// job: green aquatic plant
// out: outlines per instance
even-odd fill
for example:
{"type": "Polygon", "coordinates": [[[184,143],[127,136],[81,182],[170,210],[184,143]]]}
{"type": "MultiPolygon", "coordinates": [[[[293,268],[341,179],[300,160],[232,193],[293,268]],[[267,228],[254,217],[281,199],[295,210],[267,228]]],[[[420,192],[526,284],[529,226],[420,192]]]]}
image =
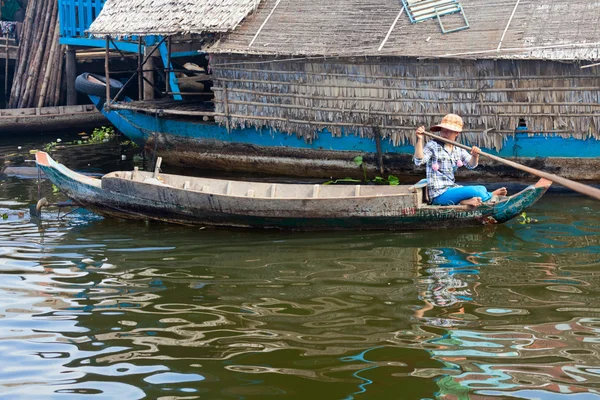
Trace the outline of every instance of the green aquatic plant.
{"type": "Polygon", "coordinates": [[[367,180],[366,169],[365,164],[362,156],[356,156],[353,161],[357,166],[362,167],[364,179],[365,183],[370,181],[379,184],[385,184],[395,186],[400,184],[399,180],[395,175],[390,175],[386,178],[380,176],[376,176],[373,180],[367,180]]]}
{"type": "Polygon", "coordinates": [[[400,183],[399,179],[393,175],[389,175],[386,179],[385,177],[377,176],[374,179],[370,180],[367,178],[366,167],[362,156],[358,156],[353,159],[353,161],[358,167],[362,167],[363,175],[364,178],[363,181],[356,179],[348,177],[334,180],[330,180],[323,183],[325,185],[340,183],[344,183],[353,182],[357,183],[364,182],[372,182],[376,184],[392,185],[393,186],[399,185],[400,183]]]}
{"type": "Polygon", "coordinates": [[[113,127],[109,126],[102,126],[94,129],[89,140],[89,143],[101,143],[109,140],[116,135],[113,127]]]}
{"type": "Polygon", "coordinates": [[[527,216],[526,212],[522,212],[517,218],[517,222],[520,224],[527,224],[534,223],[538,222],[538,220],[531,218],[527,216]]]}
{"type": "Polygon", "coordinates": [[[43,148],[45,152],[50,152],[56,148],[57,142],[49,142],[51,143],[46,143],[43,148]]]}

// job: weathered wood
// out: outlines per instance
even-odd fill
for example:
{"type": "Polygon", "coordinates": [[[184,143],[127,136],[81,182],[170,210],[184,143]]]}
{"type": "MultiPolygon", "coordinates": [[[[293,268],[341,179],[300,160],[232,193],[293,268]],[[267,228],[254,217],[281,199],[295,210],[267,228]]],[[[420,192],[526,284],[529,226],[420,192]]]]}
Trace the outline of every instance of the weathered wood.
{"type": "Polygon", "coordinates": [[[25,84],[25,88],[23,92],[22,97],[19,101],[19,107],[31,107],[33,104],[37,80],[40,73],[43,57],[45,40],[43,40],[47,34],[52,15],[52,9],[57,2],[49,0],[46,0],[41,11],[41,23],[36,25],[36,31],[35,41],[36,49],[32,61],[28,65],[27,79],[25,84]]]}
{"type": "Polygon", "coordinates": [[[23,85],[23,78],[28,62],[30,50],[32,46],[31,37],[34,31],[33,27],[38,5],[43,0],[30,0],[27,5],[25,18],[21,35],[20,42],[13,81],[8,108],[14,108],[18,106],[21,93],[21,88],[23,85]]]}
{"type": "Polygon", "coordinates": [[[157,62],[156,57],[151,57],[147,58],[146,62],[147,66],[143,73],[144,80],[143,87],[143,96],[144,100],[151,100],[155,98],[155,85],[154,70],[157,66],[157,62]]]}
{"type": "Polygon", "coordinates": [[[430,206],[423,203],[422,188],[414,188],[407,185],[392,186],[380,185],[341,185],[277,184],[249,182],[202,178],[137,171],[117,171],[98,179],[76,173],[59,165],[44,152],[37,152],[36,159],[38,166],[53,183],[74,201],[103,215],[137,219],[153,219],[175,223],[241,227],[314,230],[349,229],[394,229],[405,230],[473,226],[502,223],[519,215],[543,195],[552,182],[543,180],[504,200],[485,204],[480,207],[456,206],[430,206]]]}
{"type": "Polygon", "coordinates": [[[379,129],[380,128],[374,127],[373,129],[375,140],[376,145],[377,159],[380,172],[381,175],[383,175],[384,171],[382,152],[381,145],[381,133],[379,129]]]}
{"type": "Polygon", "coordinates": [[[72,105],[77,104],[77,92],[75,88],[75,83],[77,72],[77,60],[76,51],[72,46],[67,46],[66,50],[65,65],[65,73],[67,92],[67,105],[72,105]]]}
{"type": "Polygon", "coordinates": [[[65,46],[61,45],[57,54],[55,62],[56,62],[56,74],[54,95],[54,99],[52,105],[56,106],[61,103],[61,96],[63,85],[62,86],[63,78],[63,68],[64,64],[63,61],[65,49],[65,46]]]}
{"type": "Polygon", "coordinates": [[[170,87],[171,87],[170,83],[171,75],[171,55],[172,37],[168,35],[167,40],[167,53],[166,57],[165,74],[165,89],[166,93],[171,91],[170,87]]]}
{"type": "Polygon", "coordinates": [[[105,117],[92,105],[76,105],[74,106],[42,107],[43,108],[23,108],[0,110],[0,135],[12,134],[16,132],[21,132],[28,129],[40,133],[56,131],[56,130],[70,128],[82,128],[98,126],[107,122],[105,117]]]}
{"type": "Polygon", "coordinates": [[[106,83],[107,81],[105,95],[106,93],[106,105],[110,105],[111,101],[110,90],[110,69],[109,65],[110,57],[110,37],[107,35],[105,38],[106,43],[105,46],[105,62],[104,66],[106,83]]]}
{"type": "MultiPolygon", "coordinates": [[[[53,52],[56,48],[55,42],[59,41],[57,32],[58,26],[58,13],[51,10],[50,23],[47,31],[42,39],[43,43],[42,58],[40,61],[40,70],[33,90],[32,107],[41,107],[45,104],[39,104],[40,98],[42,95],[44,89],[44,83],[46,76],[47,69],[52,66],[51,60],[54,56],[53,52]]],[[[54,2],[52,6],[53,8],[58,2],[54,2]]]]}
{"type": "Polygon", "coordinates": [[[47,90],[46,99],[45,101],[47,105],[52,106],[57,105],[56,100],[55,102],[56,96],[57,86],[60,84],[59,79],[60,74],[61,50],[63,46],[57,45],[57,51],[52,55],[51,62],[52,65],[51,70],[51,74],[49,80],[49,85],[47,90]]]}
{"type": "Polygon", "coordinates": [[[144,100],[143,75],[143,69],[144,61],[143,63],[142,44],[142,35],[138,39],[138,50],[137,59],[138,65],[137,72],[138,84],[138,100],[144,100]]]}
{"type": "Polygon", "coordinates": [[[9,63],[9,59],[8,38],[8,34],[6,34],[5,37],[6,40],[5,45],[5,52],[6,50],[5,59],[5,65],[4,94],[5,104],[7,104],[9,99],[8,96],[9,91],[8,89],[8,85],[9,63]]]}
{"type": "MultiPolygon", "coordinates": [[[[43,107],[46,103],[49,82],[52,75],[53,69],[55,67],[54,63],[56,48],[57,50],[59,39],[59,32],[58,21],[56,21],[53,35],[53,39],[47,60],[44,74],[43,79],[40,90],[37,103],[37,107],[43,107]]],[[[67,105],[73,105],[74,103],[67,105]]]]}

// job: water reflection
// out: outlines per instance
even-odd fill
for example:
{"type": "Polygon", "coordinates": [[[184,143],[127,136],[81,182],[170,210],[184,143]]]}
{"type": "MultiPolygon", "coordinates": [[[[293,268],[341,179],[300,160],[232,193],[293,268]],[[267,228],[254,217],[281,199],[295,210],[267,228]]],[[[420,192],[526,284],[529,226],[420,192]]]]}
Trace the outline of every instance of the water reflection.
{"type": "Polygon", "coordinates": [[[542,398],[572,394],[597,396],[598,378],[599,309],[594,301],[600,289],[598,274],[598,205],[575,197],[565,215],[562,203],[542,202],[536,216],[538,224],[413,233],[290,233],[210,230],[104,219],[79,211],[61,219],[49,211],[39,225],[18,214],[27,210],[27,195],[37,192],[37,183],[5,180],[0,188],[0,208],[9,218],[0,222],[0,352],[4,356],[0,379],[3,396],[72,397],[95,393],[102,398],[122,397],[133,398],[264,398],[268,396],[292,398],[390,398],[390,393],[402,394],[401,398],[542,398]]]}
{"type": "MultiPolygon", "coordinates": [[[[573,319],[565,319],[565,312],[578,310],[593,313],[598,311],[588,307],[592,299],[587,291],[599,283],[587,273],[585,278],[574,270],[571,263],[564,263],[578,249],[581,255],[577,262],[596,267],[597,254],[596,237],[589,238],[590,233],[596,233],[595,220],[567,226],[546,224],[514,230],[519,238],[553,237],[551,249],[531,247],[508,253],[494,251],[476,252],[460,248],[428,248],[421,252],[423,275],[416,279],[424,305],[415,311],[415,317],[427,325],[443,329],[424,342],[436,346],[430,350],[432,358],[444,362],[445,370],[436,381],[439,387],[438,397],[444,399],[467,398],[470,392],[488,397],[507,396],[522,398],[558,398],[563,396],[589,398],[600,396],[597,388],[600,376],[597,349],[600,319],[573,315],[573,319]],[[511,264],[516,260],[524,260],[519,265],[528,267],[517,273],[511,264]],[[538,322],[548,318],[550,314],[562,314],[553,322],[538,322]],[[571,250],[564,253],[555,250],[558,242],[571,250]],[[577,248],[573,244],[585,245],[577,248]]],[[[550,241],[534,240],[540,245],[550,241]]],[[[519,242],[501,240],[503,244],[519,242]]]]}

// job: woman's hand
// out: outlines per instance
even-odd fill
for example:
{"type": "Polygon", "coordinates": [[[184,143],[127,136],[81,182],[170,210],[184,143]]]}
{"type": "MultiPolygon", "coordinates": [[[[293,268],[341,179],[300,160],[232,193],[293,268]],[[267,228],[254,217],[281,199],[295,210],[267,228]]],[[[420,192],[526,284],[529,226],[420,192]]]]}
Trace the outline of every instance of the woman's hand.
{"type": "Polygon", "coordinates": [[[473,146],[471,149],[471,156],[472,156],[469,162],[469,164],[471,168],[475,168],[478,164],[479,156],[481,152],[480,148],[476,146],[473,146]]]}
{"type": "Polygon", "coordinates": [[[421,126],[417,128],[416,133],[417,140],[414,146],[415,149],[414,156],[417,159],[422,159],[424,156],[423,150],[424,148],[424,137],[425,127],[421,126]]]}

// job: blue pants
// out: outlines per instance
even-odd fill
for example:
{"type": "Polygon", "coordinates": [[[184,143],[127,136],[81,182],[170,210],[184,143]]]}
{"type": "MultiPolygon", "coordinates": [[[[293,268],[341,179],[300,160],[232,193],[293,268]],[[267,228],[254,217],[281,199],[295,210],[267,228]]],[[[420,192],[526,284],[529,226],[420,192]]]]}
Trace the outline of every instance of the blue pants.
{"type": "Polygon", "coordinates": [[[476,197],[480,197],[483,202],[488,201],[492,196],[484,186],[479,185],[477,186],[467,186],[450,188],[443,193],[432,200],[432,205],[456,205],[460,203],[460,201],[476,197]]]}

